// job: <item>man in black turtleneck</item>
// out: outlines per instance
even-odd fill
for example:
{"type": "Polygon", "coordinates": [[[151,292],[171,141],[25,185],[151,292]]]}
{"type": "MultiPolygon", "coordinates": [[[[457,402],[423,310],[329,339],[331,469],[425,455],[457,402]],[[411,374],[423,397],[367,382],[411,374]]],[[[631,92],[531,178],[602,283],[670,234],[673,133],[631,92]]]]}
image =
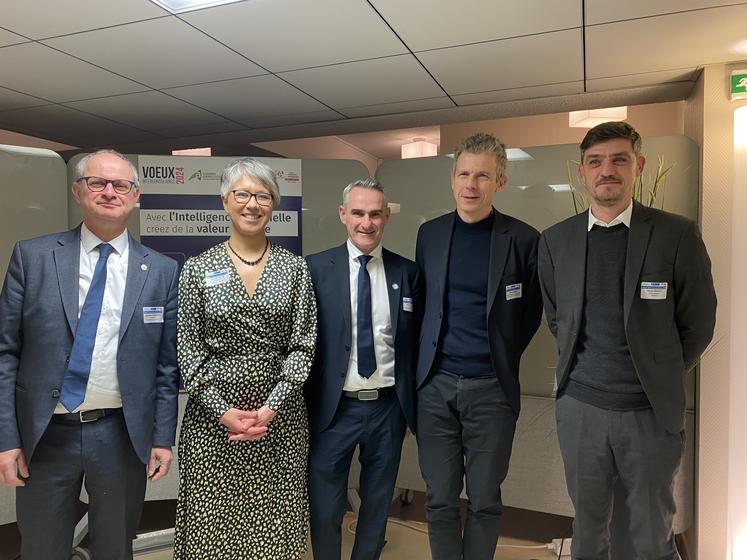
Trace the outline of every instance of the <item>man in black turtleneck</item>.
{"type": "Polygon", "coordinates": [[[679,560],[673,537],[673,480],[682,455],[685,400],[684,376],[710,342],[715,322],[716,301],[708,256],[696,224],[682,217],[640,205],[632,200],[633,184],[644,168],[640,135],[627,123],[609,121],[589,130],[581,145],[581,162],[578,169],[590,197],[590,209],[544,231],[539,245],[539,272],[548,323],[558,342],[557,387],[557,425],[568,490],[576,511],[571,552],[574,559],[608,560],[610,553],[610,524],[615,484],[621,485],[630,517],[629,537],[638,559],[679,560]]]}
{"type": "Polygon", "coordinates": [[[431,554],[434,560],[492,560],[499,534],[501,511],[500,485],[507,473],[515,426],[520,407],[518,374],[520,357],[540,324],[541,302],[536,267],[538,232],[526,224],[492,208],[493,195],[503,189],[507,180],[505,147],[491,134],[478,133],[467,139],[455,149],[451,184],[457,210],[423,224],[418,233],[416,257],[426,280],[426,301],[417,369],[417,418],[420,467],[427,486],[426,506],[431,554]],[[461,524],[459,498],[465,477],[468,497],[467,517],[461,524]]]}

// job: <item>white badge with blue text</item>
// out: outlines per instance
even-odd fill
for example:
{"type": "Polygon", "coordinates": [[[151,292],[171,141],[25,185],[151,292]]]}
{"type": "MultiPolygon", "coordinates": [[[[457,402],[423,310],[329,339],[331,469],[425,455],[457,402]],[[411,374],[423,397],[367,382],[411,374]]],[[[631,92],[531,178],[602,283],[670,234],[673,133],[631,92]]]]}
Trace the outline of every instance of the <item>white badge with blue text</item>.
{"type": "Polygon", "coordinates": [[[160,306],[161,307],[143,307],[143,319],[144,323],[164,323],[164,307],[160,306]]]}
{"type": "Polygon", "coordinates": [[[403,297],[403,310],[407,312],[413,312],[413,301],[411,297],[403,297]]]}
{"type": "Polygon", "coordinates": [[[221,270],[209,271],[205,273],[205,283],[207,287],[219,285],[227,283],[230,279],[230,271],[227,269],[223,269],[221,270]]]}
{"type": "Polygon", "coordinates": [[[666,282],[641,282],[641,293],[640,295],[641,299],[658,300],[666,300],[668,283],[666,282]]]}
{"type": "Polygon", "coordinates": [[[520,283],[514,284],[506,285],[506,301],[517,299],[522,297],[522,284],[520,283]]]}

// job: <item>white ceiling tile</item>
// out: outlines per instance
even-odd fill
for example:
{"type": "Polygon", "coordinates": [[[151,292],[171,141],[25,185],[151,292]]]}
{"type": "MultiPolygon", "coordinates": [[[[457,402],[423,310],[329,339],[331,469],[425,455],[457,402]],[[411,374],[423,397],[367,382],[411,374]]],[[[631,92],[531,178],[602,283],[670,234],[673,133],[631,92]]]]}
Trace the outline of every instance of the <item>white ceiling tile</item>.
{"type": "Polygon", "coordinates": [[[253,128],[264,128],[282,126],[338,120],[344,119],[345,116],[333,110],[327,109],[320,111],[285,115],[263,116],[250,117],[241,119],[244,123],[253,128]]]}
{"type": "Polygon", "coordinates": [[[487,2],[483,0],[468,0],[441,2],[430,0],[372,0],[372,3],[402,39],[408,47],[414,51],[453,46],[578,27],[582,25],[580,2],[576,0],[507,0],[487,2]]]}
{"type": "Polygon", "coordinates": [[[453,96],[454,101],[460,106],[484,104],[550,97],[583,93],[583,81],[575,81],[571,82],[529,87],[491,91],[469,94],[457,95],[453,96]]]}
{"type": "Polygon", "coordinates": [[[1,87],[0,88],[0,111],[11,110],[48,104],[50,102],[20,93],[1,87]]]}
{"type": "Polygon", "coordinates": [[[232,119],[244,122],[256,118],[327,110],[327,107],[273,75],[265,75],[256,77],[224,81],[172,89],[167,90],[169,94],[232,119]]]}
{"type": "Polygon", "coordinates": [[[587,80],[587,91],[592,92],[614,90],[632,88],[655,85],[672,82],[689,81],[694,81],[697,77],[697,70],[694,68],[688,68],[659,72],[652,72],[646,73],[587,80]]]}
{"type": "Polygon", "coordinates": [[[157,132],[163,129],[192,125],[197,126],[210,123],[227,122],[224,118],[159,92],[151,91],[147,92],[79,101],[66,104],[67,106],[149,131],[157,132]]]}
{"type": "Polygon", "coordinates": [[[147,0],[106,1],[102,0],[70,0],[60,1],[38,0],[2,0],[3,13],[2,24],[6,28],[34,39],[38,39],[105,27],[167,15],[169,13],[147,0]]]}
{"type": "Polygon", "coordinates": [[[246,129],[243,125],[228,120],[224,120],[220,122],[197,125],[187,125],[163,129],[158,131],[159,134],[172,138],[186,137],[237,131],[246,129]]]}
{"type": "Polygon", "coordinates": [[[388,103],[358,107],[340,108],[339,111],[350,117],[361,117],[402,113],[440,109],[450,108],[455,106],[453,102],[446,96],[432,98],[394,103],[388,103]]]}
{"type": "Polygon", "coordinates": [[[48,105],[46,106],[2,112],[0,114],[0,126],[12,130],[63,142],[67,144],[83,147],[141,141],[157,138],[155,135],[59,105],[48,105]]]}
{"type": "Polygon", "coordinates": [[[0,28],[0,47],[26,42],[28,41],[28,39],[4,29],[0,28]]]}
{"type": "Polygon", "coordinates": [[[175,17],[168,17],[44,41],[49,45],[157,89],[263,74],[264,70],[175,17]]]}
{"type": "Polygon", "coordinates": [[[660,15],[672,13],[703,9],[740,3],[733,0],[628,0],[622,2],[615,0],[595,0],[586,3],[586,21],[587,25],[660,15]]]}
{"type": "Polygon", "coordinates": [[[737,6],[689,12],[594,26],[589,28],[586,33],[587,79],[591,79],[692,67],[714,63],[744,60],[747,50],[744,21],[747,21],[747,4],[737,6]]]}
{"type": "Polygon", "coordinates": [[[250,2],[237,3],[186,14],[183,18],[267,69],[276,72],[406,53],[406,49],[397,37],[366,2],[345,0],[316,0],[312,2],[293,0],[254,0],[250,2]],[[247,22],[252,22],[248,29],[247,22]]]}
{"type": "Polygon", "coordinates": [[[418,53],[417,55],[425,66],[450,95],[454,95],[583,80],[582,47],[581,30],[570,30],[551,33],[418,53]]]}
{"type": "Polygon", "coordinates": [[[66,55],[37,43],[27,43],[0,49],[0,85],[48,100],[58,102],[141,91],[145,88],[141,85],[66,55]]]}
{"type": "Polygon", "coordinates": [[[402,55],[393,57],[335,65],[326,67],[282,73],[282,77],[331,107],[348,107],[407,101],[442,96],[443,92],[412,55],[402,55]]]}

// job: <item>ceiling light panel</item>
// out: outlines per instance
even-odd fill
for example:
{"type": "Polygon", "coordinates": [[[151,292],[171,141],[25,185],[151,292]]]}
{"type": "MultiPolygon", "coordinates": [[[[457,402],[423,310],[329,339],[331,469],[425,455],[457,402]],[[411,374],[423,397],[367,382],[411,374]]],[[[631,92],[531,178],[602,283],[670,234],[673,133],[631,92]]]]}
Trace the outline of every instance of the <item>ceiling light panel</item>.
{"type": "Polygon", "coordinates": [[[174,14],[176,14],[213,7],[229,4],[241,1],[242,0],[150,0],[155,4],[174,14]]]}

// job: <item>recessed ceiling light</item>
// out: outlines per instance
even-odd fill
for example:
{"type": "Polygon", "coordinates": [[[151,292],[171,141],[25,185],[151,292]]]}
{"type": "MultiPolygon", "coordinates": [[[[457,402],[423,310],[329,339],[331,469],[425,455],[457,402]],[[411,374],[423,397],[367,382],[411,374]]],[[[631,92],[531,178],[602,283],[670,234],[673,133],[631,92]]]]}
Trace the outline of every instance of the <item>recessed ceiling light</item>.
{"type": "Polygon", "coordinates": [[[616,107],[583,111],[579,111],[569,112],[569,127],[576,128],[591,128],[605,122],[614,121],[624,121],[627,117],[627,106],[616,107]]]}
{"type": "Polygon", "coordinates": [[[512,161],[533,160],[534,158],[528,153],[521,149],[515,148],[507,148],[506,153],[508,161],[512,161]]]}
{"type": "Polygon", "coordinates": [[[182,13],[226,4],[234,3],[242,0],[150,0],[154,3],[174,14],[182,13]]]}
{"type": "Polygon", "coordinates": [[[550,184],[549,187],[555,192],[568,192],[572,190],[570,185],[568,184],[550,184]]]}

